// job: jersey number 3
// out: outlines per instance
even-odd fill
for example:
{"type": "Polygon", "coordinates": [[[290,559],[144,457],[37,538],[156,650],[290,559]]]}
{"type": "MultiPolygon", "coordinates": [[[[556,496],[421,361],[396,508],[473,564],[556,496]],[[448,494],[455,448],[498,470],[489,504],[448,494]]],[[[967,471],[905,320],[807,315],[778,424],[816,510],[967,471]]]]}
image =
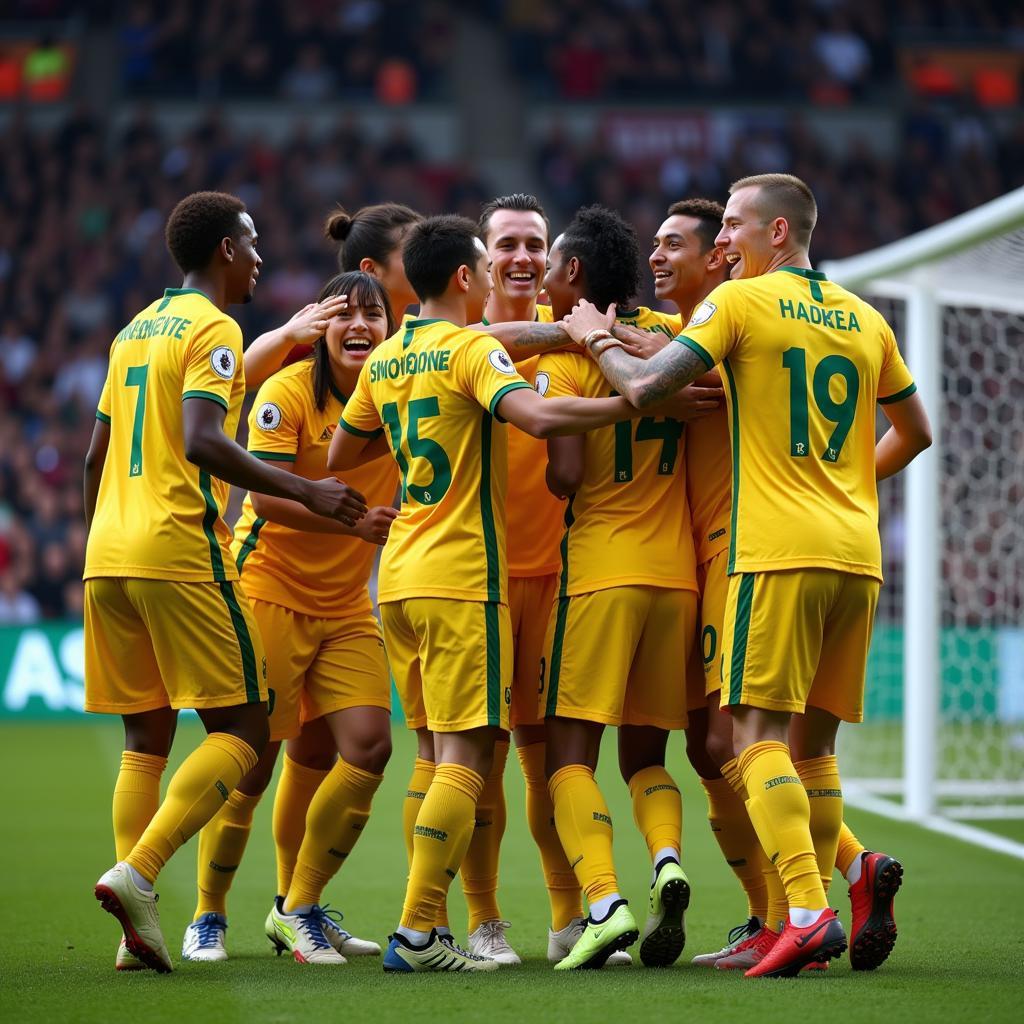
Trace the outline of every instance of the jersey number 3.
{"type": "Polygon", "coordinates": [[[441,501],[451,484],[451,465],[447,454],[439,443],[430,438],[420,438],[419,433],[419,420],[439,416],[439,403],[436,395],[410,401],[408,405],[408,424],[405,432],[405,449],[403,449],[403,428],[396,403],[386,403],[382,409],[382,418],[388,429],[395,458],[402,475],[402,500],[406,501],[410,496],[420,504],[431,505],[441,501]],[[433,477],[428,487],[408,483],[410,465],[409,459],[424,458],[431,466],[433,477]]]}
{"type": "MultiPolygon", "coordinates": [[[[859,393],[859,376],[855,365],[848,357],[833,354],[825,357],[818,363],[813,376],[812,389],[815,405],[824,418],[835,425],[825,448],[820,457],[822,461],[836,463],[854,421],[859,393]],[[845,396],[840,403],[833,400],[830,389],[833,378],[839,376],[845,380],[845,396]]],[[[782,353],[782,364],[790,373],[790,432],[792,457],[805,457],[809,455],[809,407],[806,350],[801,348],[790,348],[782,353]]]]}

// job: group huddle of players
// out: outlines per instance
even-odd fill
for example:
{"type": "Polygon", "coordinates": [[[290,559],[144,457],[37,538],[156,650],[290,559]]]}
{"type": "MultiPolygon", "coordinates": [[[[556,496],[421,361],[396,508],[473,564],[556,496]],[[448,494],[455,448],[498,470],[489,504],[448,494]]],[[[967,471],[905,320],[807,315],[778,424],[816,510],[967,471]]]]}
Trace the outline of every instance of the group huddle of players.
{"type": "Polygon", "coordinates": [[[338,964],[382,949],[345,931],[322,895],[361,835],[390,753],[390,678],[419,745],[402,812],[410,868],[402,915],[383,955],[384,971],[487,971],[518,962],[497,899],[499,850],[506,819],[503,778],[511,734],[526,782],[526,814],[551,904],[548,956],[558,970],[628,964],[634,942],[645,966],[670,966],[683,951],[690,884],[681,866],[681,798],[665,760],[670,731],[686,729],[687,755],[707,794],[711,829],[748,899],[748,917],[722,949],[693,962],[768,977],[824,968],[847,948],[847,935],[826,899],[834,866],[851,883],[850,959],[855,970],[878,967],[896,942],[892,904],[903,870],[891,856],[866,850],[845,825],[834,743],[839,722],[861,720],[866,657],[881,578],[876,486],[931,443],[927,418],[889,326],[873,308],[810,268],[808,249],[817,213],[810,189],[795,177],[770,173],[735,182],[726,207],[705,199],[671,205],[649,258],[657,298],[679,313],[628,307],[641,286],[635,231],[610,209],[583,208],[553,242],[540,203],[520,193],[486,203],[479,224],[388,203],[328,219],[341,267],[313,303],[242,351],[241,330],[224,310],[251,297],[260,269],[255,224],[235,196],[200,192],[181,200],[167,223],[167,245],[185,277],[117,334],[86,465],[86,709],[122,715],[127,739],[112,803],[117,863],[96,884],[96,897],[123,925],[117,968],[171,970],[152,885],[172,853],[199,831],[198,907],[182,943],[185,960],[226,960],[227,895],[282,742],[288,741],[273,809],[278,886],[265,925],[271,944],[303,963],[338,964]],[[621,894],[612,854],[612,820],[594,777],[603,729],[617,726],[619,764],[652,864],[648,914],[641,929],[621,894]],[[195,708],[209,733],[158,795],[179,708],[195,708]],[[469,912],[467,949],[454,940],[447,917],[447,888],[459,874],[469,912]],[[246,388],[258,390],[249,420],[248,453],[234,441],[246,388]],[[249,491],[233,534],[223,519],[230,484],[249,491]],[[379,545],[378,626],[368,587],[379,545]],[[876,403],[892,426],[875,444],[876,403]]]}

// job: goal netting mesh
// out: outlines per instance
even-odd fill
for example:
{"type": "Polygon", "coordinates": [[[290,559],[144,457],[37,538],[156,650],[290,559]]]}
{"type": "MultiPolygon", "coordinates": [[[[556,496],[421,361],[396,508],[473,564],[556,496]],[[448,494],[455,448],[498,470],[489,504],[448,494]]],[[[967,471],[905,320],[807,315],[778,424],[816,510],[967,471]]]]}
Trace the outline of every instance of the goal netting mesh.
{"type": "MultiPolygon", "coordinates": [[[[908,266],[898,267],[898,243],[878,262],[883,273],[871,275],[870,254],[827,267],[831,275],[871,301],[889,319],[907,356],[908,301],[934,303],[939,337],[912,346],[911,371],[918,374],[914,360],[937,359],[941,387],[931,406],[938,464],[936,561],[938,594],[938,667],[932,803],[937,813],[960,819],[1024,817],[1024,190],[1020,190],[1018,210],[1007,215],[1007,224],[979,242],[968,228],[958,247],[955,220],[943,226],[939,257],[920,258],[924,247],[906,247],[908,266]],[[844,263],[856,270],[844,276],[844,263]]],[[[906,474],[879,485],[880,519],[885,575],[869,665],[865,724],[842,731],[840,757],[844,775],[879,795],[899,800],[905,790],[905,609],[913,587],[906,563],[907,537],[922,524],[906,520],[906,474]]]]}

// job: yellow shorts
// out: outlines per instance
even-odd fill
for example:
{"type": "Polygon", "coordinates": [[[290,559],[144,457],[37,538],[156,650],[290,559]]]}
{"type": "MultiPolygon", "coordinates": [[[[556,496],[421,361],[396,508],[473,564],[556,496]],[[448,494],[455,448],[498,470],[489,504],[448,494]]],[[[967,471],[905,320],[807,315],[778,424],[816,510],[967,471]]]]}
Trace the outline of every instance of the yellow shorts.
{"type": "Polygon", "coordinates": [[[207,709],[267,701],[266,661],[261,636],[248,599],[241,588],[232,582],[188,582],[121,577],[99,577],[85,581],[85,710],[123,715],[139,713],[165,707],[207,709]]]}
{"type": "Polygon", "coordinates": [[[730,579],[725,619],[722,707],[741,704],[772,710],[802,713],[807,705],[827,711],[845,721],[856,722],[862,719],[866,663],[880,584],[872,577],[826,569],[793,570],[735,574],[730,579]]]}
{"type": "Polygon", "coordinates": [[[709,696],[722,688],[722,649],[721,644],[729,578],[727,574],[728,549],[724,549],[696,569],[700,594],[699,638],[689,661],[687,676],[688,710],[705,707],[709,696]]]}
{"type": "Polygon", "coordinates": [[[611,588],[577,596],[559,598],[552,612],[545,643],[545,660],[542,666],[542,698],[546,715],[581,719],[609,725],[646,725],[669,729],[686,728],[686,667],[696,632],[697,594],[692,591],[635,585],[611,588]]]}
{"type": "Polygon", "coordinates": [[[558,588],[558,574],[533,577],[509,577],[509,604],[513,642],[513,668],[510,722],[512,728],[522,725],[535,725],[543,723],[543,712],[539,704],[541,660],[543,656],[546,631],[558,588]]]}
{"type": "Polygon", "coordinates": [[[512,668],[512,636],[508,605],[428,597],[420,597],[380,604],[386,651],[409,729],[427,728],[436,732],[457,732],[491,725],[508,731],[512,668]]]}
{"type": "Polygon", "coordinates": [[[252,599],[253,613],[266,642],[270,714],[270,739],[274,741],[290,739],[298,735],[303,723],[336,711],[359,706],[381,707],[390,711],[390,679],[379,626],[372,613],[366,612],[343,618],[323,618],[307,616],[273,603],[252,599]]]}

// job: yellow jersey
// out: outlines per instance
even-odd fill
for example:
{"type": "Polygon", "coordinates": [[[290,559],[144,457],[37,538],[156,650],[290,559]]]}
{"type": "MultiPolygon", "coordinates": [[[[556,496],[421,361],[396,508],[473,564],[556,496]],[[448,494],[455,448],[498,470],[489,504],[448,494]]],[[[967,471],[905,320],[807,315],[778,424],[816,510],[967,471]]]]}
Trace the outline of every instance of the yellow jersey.
{"type": "Polygon", "coordinates": [[[665,313],[642,306],[632,310],[625,310],[620,308],[616,309],[616,320],[620,324],[651,332],[660,332],[671,338],[675,338],[680,332],[682,328],[682,319],[680,315],[665,313]]]}
{"type": "MultiPolygon", "coordinates": [[[[232,555],[248,596],[318,618],[340,618],[369,611],[372,606],[367,587],[377,547],[356,537],[296,530],[257,516],[248,493],[234,533],[232,555]]],[[[292,464],[295,474],[314,481],[328,476],[327,455],[333,434],[348,399],[331,382],[324,410],[317,409],[313,389],[314,361],[309,359],[286,367],[267,380],[259,390],[249,418],[249,451],[261,460],[292,464]]],[[[346,483],[363,493],[370,507],[392,504],[397,488],[399,475],[391,458],[381,458],[343,474],[346,483]]]]}
{"type": "Polygon", "coordinates": [[[729,415],[733,475],[729,573],[819,567],[882,578],[875,465],[875,404],[906,399],[916,389],[888,324],[874,308],[814,270],[783,268],[762,277],[724,282],[698,306],[678,341],[692,348],[710,368],[722,362],[729,415]]]}
{"type": "MultiPolygon", "coordinates": [[[[590,431],[585,436],[585,461],[582,485],[569,501],[561,546],[562,566],[559,596],[571,596],[619,586],[638,585],[697,590],[695,557],[690,516],[686,500],[684,461],[684,424],[676,419],[648,417],[590,431]]],[[[615,393],[592,359],[569,351],[542,355],[539,373],[547,374],[547,396],[609,397],[615,393]]]]}
{"type": "Polygon", "coordinates": [[[221,581],[238,579],[230,551],[231,532],[223,518],[230,488],[185,458],[182,400],[194,397],[215,401],[225,409],[224,433],[234,439],[245,391],[241,331],[237,323],[196,289],[167,289],[163,297],[141,311],[115,338],[111,347],[108,371],[96,416],[110,425],[110,439],[86,551],[84,578],[110,576],[192,581],[221,581]]]}
{"type": "MultiPolygon", "coordinates": [[[[559,544],[562,536],[565,502],[553,496],[547,488],[545,480],[547,461],[546,443],[509,424],[508,430],[509,464],[509,483],[506,503],[508,570],[511,577],[532,577],[556,573],[560,568],[559,544]]],[[[516,370],[532,387],[537,385],[538,355],[516,364],[516,370]]],[[[552,311],[550,306],[537,305],[537,322],[552,323],[552,311]]]]}
{"type": "Polygon", "coordinates": [[[402,502],[399,516],[393,523],[381,559],[378,590],[379,604],[417,596],[507,603],[507,571],[505,508],[508,477],[508,445],[505,424],[493,415],[498,401],[511,390],[529,387],[495,338],[439,319],[417,319],[381,344],[363,367],[353,395],[340,420],[341,428],[360,436],[371,435],[383,427],[401,475],[402,502]]]}
{"type": "Polygon", "coordinates": [[[727,410],[724,406],[708,415],[690,422],[687,427],[686,456],[686,473],[687,495],[692,521],[697,564],[702,565],[730,545],[731,475],[732,471],[727,410]]]}

